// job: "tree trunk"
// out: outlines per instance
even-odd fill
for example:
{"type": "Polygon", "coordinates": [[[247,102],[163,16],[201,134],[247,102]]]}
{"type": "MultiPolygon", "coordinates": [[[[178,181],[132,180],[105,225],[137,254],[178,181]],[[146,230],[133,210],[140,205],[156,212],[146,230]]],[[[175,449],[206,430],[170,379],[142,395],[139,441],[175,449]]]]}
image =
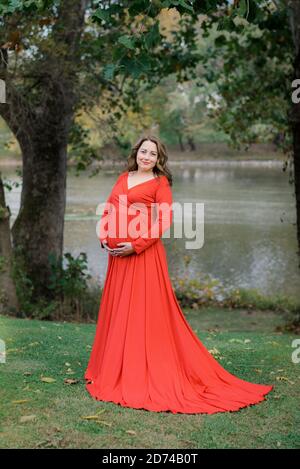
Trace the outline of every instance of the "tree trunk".
{"type": "Polygon", "coordinates": [[[17,138],[21,148],[23,160],[23,179],[20,211],[12,229],[13,239],[13,246],[22,257],[25,273],[33,283],[35,299],[51,299],[55,296],[49,287],[50,283],[51,267],[48,256],[52,254],[57,258],[62,258],[63,250],[63,239],[66,192],[67,152],[68,135],[73,118],[76,101],[77,68],[80,57],[78,47],[84,26],[84,17],[89,0],[62,0],[59,5],[59,13],[49,38],[53,41],[53,45],[34,66],[33,73],[37,80],[39,95],[37,93],[31,100],[19,93],[7,69],[8,58],[7,51],[3,51],[2,70],[7,87],[7,103],[0,105],[1,114],[17,138]]]}
{"type": "Polygon", "coordinates": [[[183,142],[182,136],[180,132],[178,132],[177,135],[178,135],[178,139],[180,147],[180,149],[183,153],[185,150],[183,142]]]}
{"type": "Polygon", "coordinates": [[[6,206],[4,189],[0,171],[0,313],[19,315],[19,305],[16,293],[15,284],[12,277],[12,251],[10,227],[10,211],[8,206],[6,206]]]}
{"type": "Polygon", "coordinates": [[[190,151],[196,151],[196,147],[193,137],[189,136],[187,136],[187,142],[190,148],[190,151]]]}
{"type": "Polygon", "coordinates": [[[41,297],[49,299],[53,299],[53,293],[49,288],[51,271],[51,267],[48,256],[53,254],[57,259],[63,255],[63,240],[66,191],[67,147],[67,139],[59,141],[56,135],[46,135],[46,141],[37,140],[36,136],[41,130],[32,128],[28,137],[31,144],[27,146],[26,142],[20,142],[23,156],[23,184],[20,211],[12,229],[14,245],[18,248],[18,253],[22,255],[26,273],[34,285],[34,297],[41,297]]]}

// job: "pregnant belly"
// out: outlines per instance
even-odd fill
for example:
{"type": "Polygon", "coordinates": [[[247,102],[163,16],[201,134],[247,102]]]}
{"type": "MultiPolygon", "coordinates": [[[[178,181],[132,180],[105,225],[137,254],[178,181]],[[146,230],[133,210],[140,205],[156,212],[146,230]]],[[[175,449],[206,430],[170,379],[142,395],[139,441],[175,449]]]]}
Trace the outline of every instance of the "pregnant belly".
{"type": "Polygon", "coordinates": [[[133,238],[129,237],[125,238],[120,238],[116,237],[112,238],[108,236],[107,239],[107,243],[109,248],[113,249],[114,248],[122,247],[123,246],[118,246],[118,243],[126,242],[130,242],[133,241],[133,238]]]}

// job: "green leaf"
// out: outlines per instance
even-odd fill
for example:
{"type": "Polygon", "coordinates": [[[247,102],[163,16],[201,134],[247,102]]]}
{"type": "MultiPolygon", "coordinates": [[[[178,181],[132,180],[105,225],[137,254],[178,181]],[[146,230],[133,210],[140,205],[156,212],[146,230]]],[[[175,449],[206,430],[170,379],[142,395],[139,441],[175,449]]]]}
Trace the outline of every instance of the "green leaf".
{"type": "Polygon", "coordinates": [[[244,17],[244,16],[247,12],[248,7],[248,3],[247,0],[240,0],[239,5],[237,9],[237,14],[244,17]]]}
{"type": "Polygon", "coordinates": [[[127,35],[123,35],[118,38],[118,42],[123,45],[127,48],[130,49],[135,49],[134,42],[131,37],[127,35]]]}
{"type": "Polygon", "coordinates": [[[107,21],[109,21],[110,17],[109,11],[107,10],[102,9],[98,8],[92,16],[92,19],[94,19],[94,18],[102,20],[106,22],[107,21]]]}
{"type": "Polygon", "coordinates": [[[156,22],[150,29],[144,37],[145,45],[147,49],[151,49],[152,48],[159,43],[161,38],[160,35],[158,22],[156,22]]]}
{"type": "Polygon", "coordinates": [[[178,4],[192,12],[194,12],[194,10],[192,6],[188,4],[183,0],[178,0],[177,4],[178,2],[178,4]]]}
{"type": "Polygon", "coordinates": [[[114,78],[114,74],[117,68],[115,64],[108,64],[104,67],[103,72],[104,78],[107,80],[112,80],[114,78]]]}

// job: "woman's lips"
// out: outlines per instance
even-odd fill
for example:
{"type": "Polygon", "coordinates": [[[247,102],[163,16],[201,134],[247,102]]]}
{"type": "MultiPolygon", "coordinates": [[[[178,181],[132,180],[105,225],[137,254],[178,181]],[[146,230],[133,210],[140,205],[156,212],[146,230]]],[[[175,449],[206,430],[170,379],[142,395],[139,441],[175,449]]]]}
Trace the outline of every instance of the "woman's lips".
{"type": "Polygon", "coordinates": [[[145,162],[143,161],[142,163],[147,165],[151,163],[149,162],[145,162]]]}

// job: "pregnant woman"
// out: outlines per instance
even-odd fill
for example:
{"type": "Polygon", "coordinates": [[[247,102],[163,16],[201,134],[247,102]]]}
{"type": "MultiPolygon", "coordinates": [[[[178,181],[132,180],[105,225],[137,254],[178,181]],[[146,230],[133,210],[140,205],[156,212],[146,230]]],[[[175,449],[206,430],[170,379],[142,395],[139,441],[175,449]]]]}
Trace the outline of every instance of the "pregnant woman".
{"type": "Polygon", "coordinates": [[[166,252],[161,238],[172,222],[172,177],[167,164],[168,157],[165,146],[155,136],[141,138],[134,147],[128,160],[128,169],[119,176],[112,190],[101,218],[99,239],[103,248],[108,251],[108,266],[103,291],[94,341],[88,365],[85,374],[86,388],[92,397],[98,400],[114,402],[122,406],[151,411],[166,411],[189,414],[198,413],[212,414],[219,412],[234,411],[265,400],[264,396],[273,389],[273,385],[254,384],[241,379],[226,371],[210,353],[196,335],[185,318],[174,293],[168,271],[166,252]],[[153,206],[157,208],[153,218],[153,206]]]}

